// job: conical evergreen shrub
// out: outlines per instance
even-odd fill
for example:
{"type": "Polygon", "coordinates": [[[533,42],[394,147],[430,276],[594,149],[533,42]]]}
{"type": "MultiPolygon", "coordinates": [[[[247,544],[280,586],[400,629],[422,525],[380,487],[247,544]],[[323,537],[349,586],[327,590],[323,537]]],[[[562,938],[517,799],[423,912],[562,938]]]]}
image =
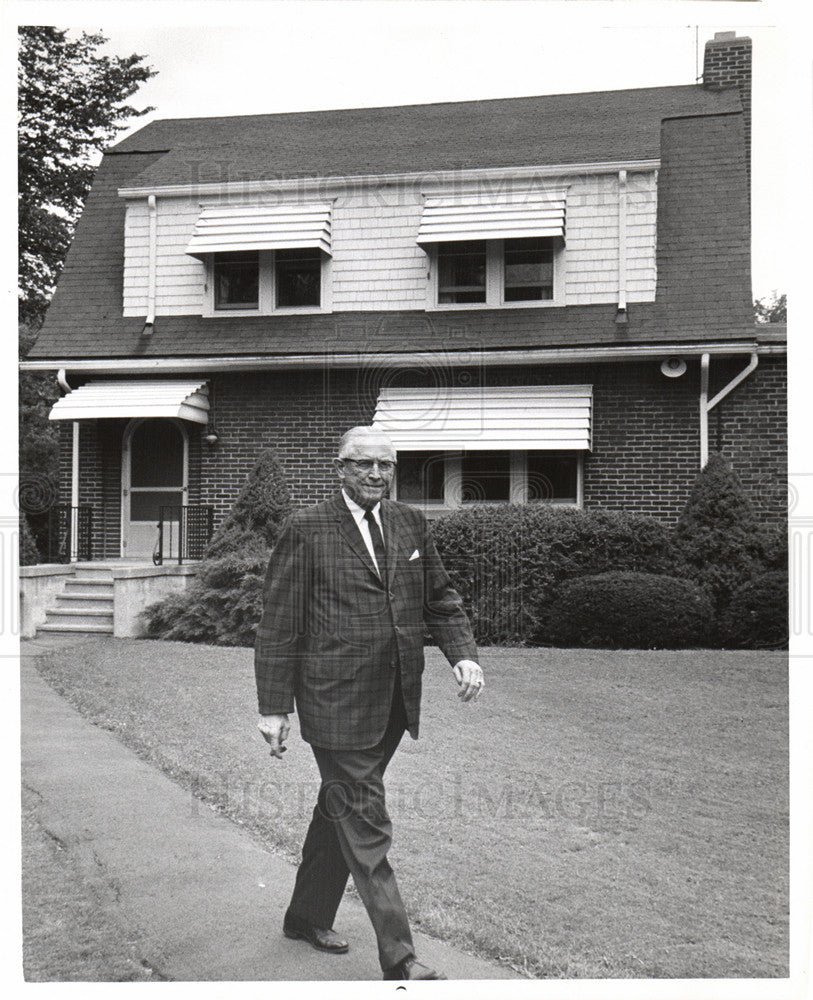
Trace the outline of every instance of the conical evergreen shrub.
{"type": "Polygon", "coordinates": [[[281,467],[271,451],[263,451],[230,512],[215,532],[199,567],[194,583],[185,591],[171,595],[148,608],[145,613],[148,634],[151,638],[234,646],[252,646],[262,610],[262,587],[270,551],[275,543],[283,522],[293,507],[281,467]]]}
{"type": "Polygon", "coordinates": [[[698,476],[676,527],[676,543],[685,561],[687,574],[705,589],[711,598],[717,615],[725,609],[734,590],[763,569],[763,533],[752,506],[738,477],[725,457],[715,452],[698,476]]]}

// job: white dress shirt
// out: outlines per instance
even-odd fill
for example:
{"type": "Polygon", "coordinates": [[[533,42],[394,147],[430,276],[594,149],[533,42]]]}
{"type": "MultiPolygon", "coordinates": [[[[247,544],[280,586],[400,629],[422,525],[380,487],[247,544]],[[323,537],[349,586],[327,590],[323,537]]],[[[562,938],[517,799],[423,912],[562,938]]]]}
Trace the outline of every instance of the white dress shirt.
{"type": "MultiPolygon", "coordinates": [[[[369,525],[365,518],[366,510],[349,497],[343,488],[341,492],[347,506],[354,518],[379,576],[381,575],[375,554],[369,525]]],[[[372,508],[372,512],[383,538],[383,527],[380,514],[380,501],[372,508]]]]}

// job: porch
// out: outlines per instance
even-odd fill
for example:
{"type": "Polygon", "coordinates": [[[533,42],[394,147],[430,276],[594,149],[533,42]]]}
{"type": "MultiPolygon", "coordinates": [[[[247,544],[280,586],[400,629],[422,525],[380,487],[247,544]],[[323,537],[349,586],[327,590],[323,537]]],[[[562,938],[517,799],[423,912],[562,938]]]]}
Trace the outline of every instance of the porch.
{"type": "Polygon", "coordinates": [[[20,624],[22,638],[32,638],[39,632],[98,634],[124,638],[145,636],[145,629],[142,613],[146,607],[173,592],[185,589],[197,575],[197,562],[178,563],[155,566],[151,560],[121,558],[98,561],[42,564],[20,568],[20,624]]]}

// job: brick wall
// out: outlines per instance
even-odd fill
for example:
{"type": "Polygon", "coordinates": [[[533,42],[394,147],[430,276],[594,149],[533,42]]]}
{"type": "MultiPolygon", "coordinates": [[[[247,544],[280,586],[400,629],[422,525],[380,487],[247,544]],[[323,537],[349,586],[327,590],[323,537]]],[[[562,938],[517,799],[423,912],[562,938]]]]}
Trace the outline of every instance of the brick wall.
{"type": "MultiPolygon", "coordinates": [[[[699,468],[699,414],[700,364],[695,360],[681,379],[666,379],[655,360],[646,363],[485,369],[450,369],[433,372],[369,370],[218,376],[216,387],[216,423],[220,441],[214,450],[204,445],[201,460],[200,502],[216,506],[216,523],[225,515],[262,448],[273,448],[283,467],[296,506],[325,500],[337,487],[331,463],[340,432],[357,423],[370,423],[380,385],[564,384],[589,383],[594,386],[593,450],[585,459],[585,507],[635,510],[672,524],[677,519],[699,468]]],[[[763,358],[757,371],[718,406],[710,420],[710,449],[723,451],[732,461],[763,517],[777,521],[785,516],[785,359],[763,358]]],[[[743,367],[744,359],[727,362],[712,361],[711,392],[715,392],[743,367]]]]}
{"type": "MultiPolygon", "coordinates": [[[[350,426],[371,422],[380,386],[451,385],[593,384],[593,450],[584,458],[584,507],[633,510],[674,524],[699,469],[699,361],[692,361],[682,378],[666,379],[657,360],[637,363],[536,367],[404,369],[376,369],[222,375],[215,378],[213,415],[220,441],[213,447],[202,440],[207,428],[189,424],[189,503],[213,504],[216,524],[226,515],[262,448],[273,448],[282,465],[296,506],[327,500],[337,488],[332,462],[340,434],[350,426]]],[[[783,357],[763,357],[756,371],[713,410],[709,422],[709,446],[730,458],[762,518],[781,522],[786,515],[786,365],[783,357]]],[[[94,558],[120,556],[121,444],[127,421],[83,421],[80,434],[80,503],[94,506],[94,558]]],[[[710,394],[714,394],[744,367],[745,358],[711,362],[710,394]]],[[[63,424],[60,469],[62,497],[70,499],[71,424],[63,424]]]]}

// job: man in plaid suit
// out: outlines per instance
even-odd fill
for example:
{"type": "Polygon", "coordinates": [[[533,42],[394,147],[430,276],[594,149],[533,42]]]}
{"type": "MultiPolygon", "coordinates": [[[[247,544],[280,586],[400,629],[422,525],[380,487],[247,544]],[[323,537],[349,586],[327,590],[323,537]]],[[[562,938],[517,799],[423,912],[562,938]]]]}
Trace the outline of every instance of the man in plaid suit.
{"type": "Polygon", "coordinates": [[[261,731],[275,757],[282,758],[289,729],[288,717],[296,702],[302,738],[311,744],[322,779],[283,929],[286,936],[304,939],[320,950],[343,954],[349,945],[331,928],[350,872],[375,929],[384,979],[445,979],[416,960],[408,920],[387,855],[391,840],[391,824],[385,805],[383,774],[405,730],[418,737],[424,634],[428,630],[453,667],[462,701],[476,700],[484,683],[469,622],[438,556],[423,515],[412,507],[384,499],[394,476],[396,453],[390,440],[374,427],[355,427],[343,436],[335,463],[342,490],[333,500],[296,512],[286,521],[270,560],[264,591],[264,612],[256,635],[255,660],[261,731]]]}

